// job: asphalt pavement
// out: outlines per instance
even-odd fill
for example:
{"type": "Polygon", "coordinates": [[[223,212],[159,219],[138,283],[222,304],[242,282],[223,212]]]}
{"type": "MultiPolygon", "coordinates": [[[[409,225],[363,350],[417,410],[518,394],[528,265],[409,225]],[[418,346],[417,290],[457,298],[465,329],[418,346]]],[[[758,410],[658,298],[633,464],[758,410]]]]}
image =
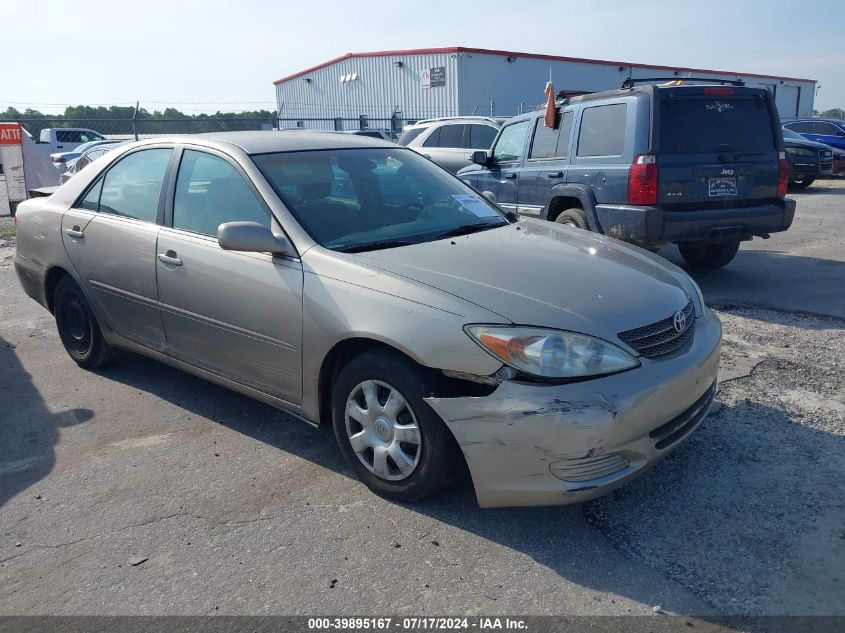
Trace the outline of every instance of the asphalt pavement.
{"type": "Polygon", "coordinates": [[[328,432],[310,428],[276,410],[150,360],[129,354],[112,366],[92,373],[78,368],[62,350],[51,315],[23,294],[11,267],[12,246],[0,243],[0,614],[484,614],[655,615],[655,611],[695,614],[845,613],[845,449],[843,372],[845,245],[845,181],[821,181],[799,195],[797,220],[789,232],[743,245],[738,258],[723,271],[695,275],[708,301],[718,306],[726,328],[720,408],[682,448],[647,474],[610,496],[584,506],[481,510],[467,480],[441,498],[408,507],[381,500],[353,478],[328,432]]]}

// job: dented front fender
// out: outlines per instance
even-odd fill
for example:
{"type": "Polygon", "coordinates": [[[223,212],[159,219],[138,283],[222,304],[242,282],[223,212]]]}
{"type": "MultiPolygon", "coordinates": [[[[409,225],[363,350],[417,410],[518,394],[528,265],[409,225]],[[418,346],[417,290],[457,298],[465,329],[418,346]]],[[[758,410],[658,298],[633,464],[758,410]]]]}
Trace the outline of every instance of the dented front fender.
{"type": "Polygon", "coordinates": [[[451,430],[466,457],[480,506],[551,505],[579,502],[601,495],[625,482],[678,446],[704,417],[712,399],[718,368],[722,325],[709,309],[697,322],[695,336],[684,350],[658,360],[643,359],[639,368],[604,378],[562,385],[505,381],[489,397],[431,398],[425,399],[451,430]],[[673,438],[673,444],[658,449],[649,433],[673,421],[684,420],[684,415],[692,416],[684,432],[673,438]]]}

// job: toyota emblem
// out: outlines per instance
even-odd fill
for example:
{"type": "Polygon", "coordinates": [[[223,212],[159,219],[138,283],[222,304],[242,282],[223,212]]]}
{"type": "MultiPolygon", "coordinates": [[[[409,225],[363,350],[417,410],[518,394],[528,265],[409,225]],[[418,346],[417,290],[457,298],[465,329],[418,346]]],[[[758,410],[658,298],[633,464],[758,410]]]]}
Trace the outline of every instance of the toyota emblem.
{"type": "Polygon", "coordinates": [[[678,333],[682,333],[686,327],[686,314],[682,311],[678,311],[673,317],[673,324],[674,328],[678,333]]]}

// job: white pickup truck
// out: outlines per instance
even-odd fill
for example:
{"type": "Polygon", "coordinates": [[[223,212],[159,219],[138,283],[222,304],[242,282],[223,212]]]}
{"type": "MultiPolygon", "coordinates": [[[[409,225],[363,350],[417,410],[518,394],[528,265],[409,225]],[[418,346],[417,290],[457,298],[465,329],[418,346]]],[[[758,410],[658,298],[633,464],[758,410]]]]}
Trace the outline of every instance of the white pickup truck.
{"type": "Polygon", "coordinates": [[[49,155],[58,152],[68,152],[73,150],[78,146],[89,141],[104,140],[106,137],[94,130],[82,128],[48,128],[41,130],[37,146],[49,155]]]}

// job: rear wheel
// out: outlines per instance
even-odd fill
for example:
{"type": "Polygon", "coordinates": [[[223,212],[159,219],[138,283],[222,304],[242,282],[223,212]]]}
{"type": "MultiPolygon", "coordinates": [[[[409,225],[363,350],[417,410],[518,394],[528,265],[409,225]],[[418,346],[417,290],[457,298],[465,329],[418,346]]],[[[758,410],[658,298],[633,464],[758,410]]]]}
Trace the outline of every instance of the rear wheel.
{"type": "Polygon", "coordinates": [[[589,224],[586,215],[582,209],[578,208],[570,208],[560,213],[560,214],[555,220],[556,223],[573,226],[585,230],[589,230],[589,224]]]}
{"type": "Polygon", "coordinates": [[[790,181],[789,186],[795,189],[801,189],[809,187],[810,185],[814,183],[816,179],[813,177],[805,177],[800,180],[790,181]]]}
{"type": "Polygon", "coordinates": [[[713,270],[723,267],[733,260],[737,253],[739,248],[739,241],[717,244],[698,245],[692,244],[683,244],[679,245],[680,252],[685,261],[694,269],[701,270],[713,270]]]}
{"type": "Polygon", "coordinates": [[[378,351],[364,353],[349,362],[340,373],[332,391],[333,424],[336,438],[345,458],[360,480],[375,493],[400,502],[413,502],[436,494],[452,483],[462,462],[459,448],[445,424],[422,399],[433,391],[429,378],[411,362],[398,354],[378,351]]]}
{"type": "Polygon", "coordinates": [[[58,331],[66,351],[79,366],[90,369],[101,367],[113,362],[117,357],[119,351],[106,342],[84,295],[76,283],[69,277],[65,277],[57,283],[54,295],[54,312],[58,331]]]}

